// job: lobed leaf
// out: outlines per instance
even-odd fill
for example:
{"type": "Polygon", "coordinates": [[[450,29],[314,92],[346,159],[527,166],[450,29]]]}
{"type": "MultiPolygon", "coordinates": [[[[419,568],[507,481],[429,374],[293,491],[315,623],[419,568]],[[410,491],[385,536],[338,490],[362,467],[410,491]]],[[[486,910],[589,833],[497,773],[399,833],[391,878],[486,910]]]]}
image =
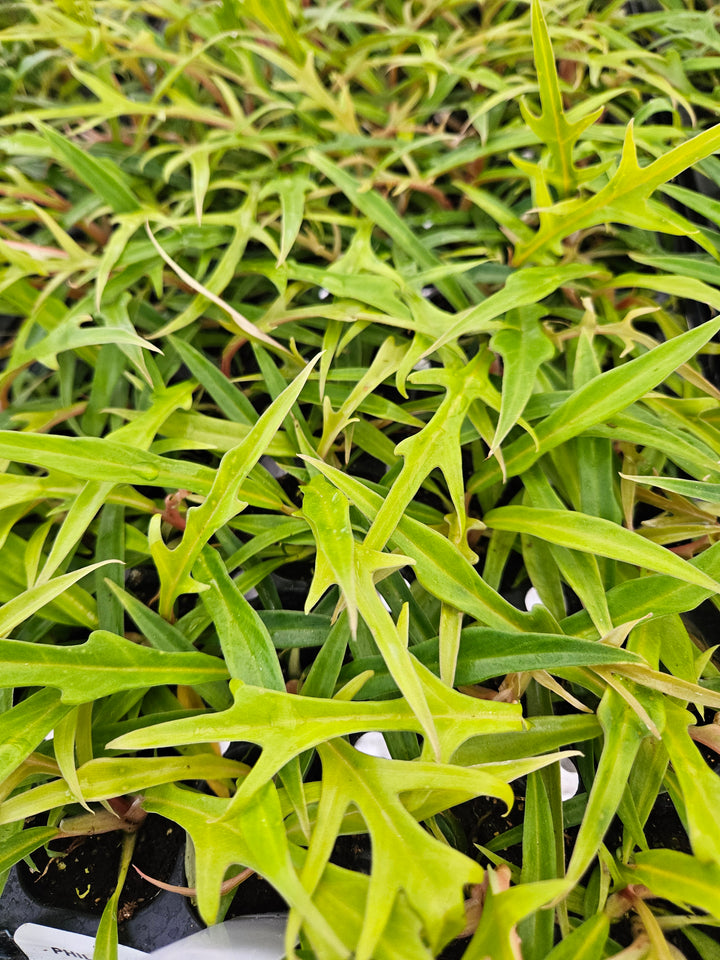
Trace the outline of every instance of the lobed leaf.
{"type": "Polygon", "coordinates": [[[179,594],[198,591],[197,583],[191,578],[191,570],[211,536],[244,508],[245,504],[236,499],[240,485],[252,468],[265,453],[268,445],[296,400],[314,365],[310,363],[265,411],[253,426],[244,440],[225,455],[214,475],[212,486],[203,504],[189,509],[186,518],[186,526],[180,544],[173,549],[168,548],[161,536],[161,517],[157,514],[151,521],[149,533],[150,549],[160,577],[159,613],[167,619],[171,619],[174,603],[179,594]]]}
{"type": "MultiPolygon", "coordinates": [[[[720,148],[720,124],[701,132],[691,139],[674,147],[657,159],[641,168],[638,162],[634,127],[632,119],[626,129],[622,153],[617,169],[604,187],[593,196],[585,199],[579,198],[561,202],[548,209],[541,218],[541,226],[533,240],[516,247],[514,260],[516,267],[534,259],[564,238],[575,232],[600,223],[617,222],[652,230],[663,230],[670,233],[686,232],[671,222],[670,210],[663,217],[655,215],[647,202],[654,191],[700,160],[711,155],[720,148]]],[[[698,229],[691,233],[693,238],[712,253],[715,249],[706,242],[698,229]]]]}
{"type": "MultiPolygon", "coordinates": [[[[531,466],[540,456],[597,424],[606,422],[654,388],[683,363],[692,358],[720,329],[720,318],[715,318],[661,344],[641,356],[607,371],[582,386],[549,415],[533,426],[536,442],[530,436],[522,436],[504,450],[504,469],[508,477],[518,475],[531,466]]],[[[468,483],[468,491],[478,493],[501,479],[501,467],[493,461],[487,461],[468,483]]]]}
{"type": "MultiPolygon", "coordinates": [[[[488,586],[454,544],[427,525],[414,520],[406,515],[399,522],[391,538],[391,543],[414,561],[414,571],[421,585],[433,595],[485,623],[501,630],[511,627],[518,630],[531,629],[536,622],[534,615],[520,611],[488,586]]],[[[377,516],[383,502],[382,498],[361,481],[327,464],[307,458],[309,462],[335,484],[365,516],[372,520],[377,516]]]]}
{"type": "Polygon", "coordinates": [[[70,705],[85,703],[121,690],[141,688],[162,684],[197,684],[226,678],[227,672],[221,660],[199,653],[169,653],[140,646],[106,631],[93,631],[86,643],[72,646],[54,646],[5,639],[0,646],[0,686],[7,688],[17,686],[46,686],[61,690],[63,703],[70,705]]]}
{"type": "Polygon", "coordinates": [[[432,948],[437,950],[463,927],[462,885],[480,881],[482,874],[478,864],[434,838],[421,827],[400,802],[399,793],[415,788],[430,792],[441,787],[466,794],[490,793],[512,803],[512,792],[506,784],[485,772],[464,770],[440,764],[421,764],[379,759],[360,753],[339,738],[319,745],[318,749],[323,765],[323,781],[317,814],[317,822],[302,877],[312,888],[318,882],[327,863],[345,811],[352,805],[356,805],[366,823],[374,851],[366,909],[366,921],[354,947],[358,960],[369,960],[390,917],[396,899],[402,890],[421,918],[426,936],[432,948]]]}
{"type": "MultiPolygon", "coordinates": [[[[144,749],[163,746],[206,742],[217,739],[244,740],[258,744],[264,749],[259,760],[235,797],[228,815],[249,803],[254,792],[292,758],[330,738],[368,730],[422,732],[422,726],[405,700],[360,703],[302,697],[276,691],[251,687],[234,681],[235,704],[228,710],[210,717],[188,718],[125,734],[108,745],[113,749],[144,749]]],[[[475,735],[519,728],[521,722],[519,705],[474,701],[445,687],[435,678],[417,665],[444,754],[449,756],[466,740],[475,735]]]]}

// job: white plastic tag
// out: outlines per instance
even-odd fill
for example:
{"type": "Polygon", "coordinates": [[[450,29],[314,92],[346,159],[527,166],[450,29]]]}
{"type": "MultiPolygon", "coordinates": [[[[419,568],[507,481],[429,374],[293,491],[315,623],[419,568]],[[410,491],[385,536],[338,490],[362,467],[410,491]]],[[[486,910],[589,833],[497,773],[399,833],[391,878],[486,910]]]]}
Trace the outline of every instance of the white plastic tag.
{"type": "MultiPolygon", "coordinates": [[[[30,960],[69,960],[93,960],[95,938],[31,923],[25,923],[16,930],[14,937],[16,943],[30,960]]],[[[148,954],[126,946],[118,945],[118,960],[147,960],[148,954]]]]}
{"type": "MultiPolygon", "coordinates": [[[[123,945],[118,946],[118,960],[206,960],[280,960],[285,956],[284,935],[287,915],[273,914],[237,918],[200,931],[187,938],[148,954],[123,945]]],[[[27,922],[17,929],[14,940],[30,960],[68,960],[93,960],[95,938],[27,922]]]]}
{"type": "Polygon", "coordinates": [[[185,939],[160,949],[149,955],[149,960],[281,960],[285,956],[284,939],[287,915],[261,915],[236,918],[202,930],[185,939]]]}

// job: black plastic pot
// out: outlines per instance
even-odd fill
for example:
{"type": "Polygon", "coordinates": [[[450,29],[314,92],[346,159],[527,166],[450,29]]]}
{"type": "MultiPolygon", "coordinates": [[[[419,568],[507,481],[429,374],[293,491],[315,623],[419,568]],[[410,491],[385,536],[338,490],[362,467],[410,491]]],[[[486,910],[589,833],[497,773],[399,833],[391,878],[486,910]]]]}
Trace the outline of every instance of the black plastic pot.
{"type": "MultiPolygon", "coordinates": [[[[0,960],[24,956],[15,946],[10,938],[23,923],[30,922],[91,936],[95,935],[103,908],[116,882],[119,838],[112,833],[86,839],[64,857],[49,865],[44,877],[32,873],[27,865],[22,863],[13,868],[0,901],[0,930],[5,931],[5,937],[0,939],[0,960]]],[[[198,931],[202,926],[185,898],[150,885],[131,870],[120,901],[120,942],[148,953],[198,931]]],[[[150,874],[155,869],[157,878],[175,885],[184,885],[183,842],[180,829],[162,818],[149,816],[137,843],[135,862],[150,874]],[[157,846],[164,846],[159,856],[157,846]]],[[[48,864],[41,851],[32,856],[41,871],[48,864]]]]}

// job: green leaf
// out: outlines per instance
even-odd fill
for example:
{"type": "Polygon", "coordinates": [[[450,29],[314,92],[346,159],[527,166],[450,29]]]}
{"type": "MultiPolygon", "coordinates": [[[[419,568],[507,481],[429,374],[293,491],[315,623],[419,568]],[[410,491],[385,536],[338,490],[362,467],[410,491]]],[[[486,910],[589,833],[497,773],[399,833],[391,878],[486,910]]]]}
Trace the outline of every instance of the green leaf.
{"type": "Polygon", "coordinates": [[[219,909],[221,883],[228,868],[234,864],[252,868],[271,883],[302,919],[311,942],[323,957],[342,957],[347,955],[348,947],[313,903],[294,869],[277,791],[271,783],[265,783],[258,791],[253,804],[227,818],[228,801],[195,793],[175,786],[159,787],[146,791],[144,806],[148,811],[157,813],[180,824],[189,834],[194,846],[199,910],[206,923],[214,923],[219,909]]]}
{"type": "Polygon", "coordinates": [[[707,482],[684,479],[671,478],[656,476],[643,476],[620,474],[624,479],[645,485],[680,494],[691,499],[697,499],[714,503],[720,502],[720,483],[707,482]]]}
{"type": "Polygon", "coordinates": [[[39,827],[31,827],[23,830],[9,839],[4,839],[0,847],[0,876],[15,864],[54,838],[57,834],[57,828],[53,826],[41,826],[39,827]]]}
{"type": "MultiPolygon", "coordinates": [[[[697,607],[702,601],[715,594],[715,589],[711,590],[680,583],[674,578],[663,575],[651,575],[619,584],[608,592],[607,597],[610,613],[615,623],[625,623],[641,619],[649,614],[657,616],[687,612],[697,607]]],[[[720,576],[720,544],[716,544],[690,561],[691,565],[716,578],[720,576]]],[[[560,625],[568,633],[585,636],[596,634],[585,611],[565,618],[560,625]]]]}
{"type": "Polygon", "coordinates": [[[610,922],[608,916],[604,912],[594,915],[582,923],[547,954],[547,960],[602,960],[606,955],[605,947],[608,938],[610,922]]]}
{"type": "Polygon", "coordinates": [[[85,532],[97,513],[106,501],[112,488],[109,484],[92,481],[88,481],[74,499],[56,536],[43,568],[36,579],[36,585],[46,583],[62,562],[71,552],[85,532]]]}
{"type": "MultiPolygon", "coordinates": [[[[282,855],[284,826],[273,814],[272,803],[259,811],[270,815],[258,831],[250,817],[237,822],[217,823],[227,806],[227,801],[174,787],[148,790],[144,805],[150,812],[157,812],[181,824],[191,834],[194,848],[200,855],[198,864],[198,885],[202,889],[204,916],[213,910],[216,897],[213,887],[219,888],[224,876],[226,861],[233,865],[237,856],[241,865],[257,860],[260,871],[283,892],[287,883],[278,852],[282,855]],[[262,849],[266,830],[279,832],[270,837],[270,855],[266,857],[262,849]]],[[[347,945],[339,956],[346,956],[358,941],[365,919],[369,877],[328,863],[318,886],[313,891],[312,900],[322,916],[326,918],[340,939],[347,945]]],[[[391,917],[376,948],[375,960],[433,960],[421,933],[421,922],[405,898],[399,898],[394,905],[391,917]]],[[[286,846],[296,872],[301,872],[307,859],[307,852],[293,842],[286,846]]],[[[286,941],[288,948],[295,944],[291,932],[286,941]]],[[[335,951],[321,955],[335,957],[335,951]]]]}
{"type": "Polygon", "coordinates": [[[333,411],[329,396],[325,394],[323,402],[323,433],[317,448],[318,456],[325,459],[339,433],[349,425],[356,410],[366,398],[372,395],[383,381],[397,371],[407,351],[406,344],[397,344],[392,337],[388,337],[381,344],[371,364],[358,380],[337,411],[333,411]]]}
{"type": "Polygon", "coordinates": [[[39,362],[54,370],[58,369],[59,362],[58,355],[71,350],[80,350],[85,347],[106,344],[124,345],[139,350],[140,348],[158,352],[158,348],[134,332],[121,326],[84,325],[92,320],[91,316],[74,313],[67,316],[62,323],[30,347],[20,347],[13,350],[9,363],[0,377],[0,384],[6,385],[14,378],[18,370],[35,362],[39,362]]]}
{"type": "Polygon", "coordinates": [[[116,318],[120,314],[127,314],[127,304],[130,298],[127,293],[108,308],[108,304],[103,302],[103,295],[105,291],[113,268],[129,246],[129,242],[140,226],[142,221],[139,216],[125,218],[116,226],[106,243],[98,264],[95,285],[95,309],[116,318]]]}
{"type": "Polygon", "coordinates": [[[474,738],[469,740],[458,749],[452,758],[456,763],[464,765],[476,764],[495,761],[500,762],[545,753],[571,743],[578,743],[599,737],[602,731],[599,723],[595,715],[580,714],[564,716],[541,716],[529,718],[526,722],[526,729],[519,733],[495,733],[482,738],[474,738]]]}
{"type": "Polygon", "coordinates": [[[720,865],[720,833],[715,812],[720,801],[720,781],[716,773],[705,761],[688,733],[688,725],[695,722],[695,718],[678,704],[668,699],[666,705],[667,723],[663,732],[663,743],[667,750],[669,759],[679,783],[685,806],[684,819],[694,854],[703,861],[720,865]]]}
{"type": "MultiPolygon", "coordinates": [[[[366,875],[339,867],[329,862],[313,895],[313,900],[324,916],[330,919],[338,933],[351,945],[358,942],[366,917],[366,907],[369,879],[366,875]]],[[[396,899],[391,916],[375,949],[375,960],[434,960],[422,932],[421,920],[406,899],[402,897],[396,899]]],[[[303,868],[306,858],[305,850],[291,845],[291,858],[298,869],[303,868]]]]}
{"type": "Polygon", "coordinates": [[[19,625],[56,598],[66,593],[69,587],[77,583],[90,573],[110,563],[118,563],[114,560],[107,560],[81,568],[30,588],[19,594],[0,608],[0,636],[7,636],[19,625]]]}
{"type": "MultiPolygon", "coordinates": [[[[551,807],[543,780],[538,771],[528,776],[523,824],[522,864],[521,883],[526,884],[556,878],[555,837],[551,807]]],[[[553,945],[555,921],[554,911],[540,910],[527,916],[520,922],[518,930],[523,946],[523,960],[543,960],[553,945]]]]}
{"type": "Polygon", "coordinates": [[[314,604],[330,585],[337,583],[341,588],[352,633],[356,635],[358,610],[371,631],[376,644],[395,681],[420,721],[424,732],[439,758],[440,747],[425,691],[407,649],[409,609],[405,605],[397,624],[385,608],[374,587],[373,574],[399,568],[409,562],[407,557],[387,554],[355,541],[349,516],[349,504],[346,497],[323,477],[316,474],[304,488],[303,513],[311,528],[317,545],[315,573],[306,601],[306,611],[314,604]]]}
{"type": "Polygon", "coordinates": [[[116,164],[108,159],[94,157],[86,150],[80,148],[72,141],[63,137],[50,127],[37,121],[33,121],[35,126],[49,143],[53,157],[76,174],[83,183],[117,214],[134,212],[140,208],[140,203],[133,191],[129,181],[116,164]]]}
{"type": "MultiPolygon", "coordinates": [[[[551,671],[566,666],[612,665],[627,662],[642,663],[642,659],[629,651],[569,636],[531,632],[519,634],[483,627],[469,627],[462,630],[455,679],[456,685],[470,685],[513,672],[543,670],[551,671]]],[[[339,677],[343,683],[367,670],[372,670],[374,675],[365,685],[359,695],[360,699],[376,699],[398,691],[380,657],[369,657],[354,660],[343,668],[339,677]]],[[[438,639],[412,645],[412,655],[435,673],[439,672],[438,639]]]]}
{"type": "Polygon", "coordinates": [[[484,522],[492,529],[525,532],[544,540],[584,552],[594,553],[670,575],[678,579],[720,592],[720,584],[679,557],[636,533],[610,521],[576,512],[519,506],[495,508],[485,515],[484,522]]]}
{"type": "Polygon", "coordinates": [[[246,6],[247,12],[275,36],[279,37],[283,45],[296,63],[302,63],[305,59],[307,42],[293,21],[290,10],[284,0],[246,0],[246,6]]]}
{"type": "Polygon", "coordinates": [[[653,290],[675,296],[688,298],[712,306],[715,310],[720,309],[720,292],[715,286],[701,281],[691,276],[671,276],[654,273],[624,273],[615,277],[613,283],[619,287],[630,286],[636,286],[642,289],[653,290]]]}
{"type": "Polygon", "coordinates": [[[392,323],[392,317],[412,328],[413,317],[409,309],[398,296],[402,287],[402,277],[398,274],[389,273],[389,268],[367,254],[357,255],[357,238],[362,235],[359,230],[343,260],[335,263],[330,270],[289,261],[293,276],[303,281],[321,286],[336,297],[354,300],[368,305],[382,312],[385,323],[392,323]],[[384,268],[379,276],[379,264],[384,268]]]}
{"type": "MultiPolygon", "coordinates": [[[[133,620],[150,645],[156,649],[168,652],[195,652],[194,644],[176,627],[169,623],[140,601],[115,584],[108,581],[108,585],[121,604],[123,608],[133,620]]],[[[194,689],[216,710],[226,709],[232,701],[226,680],[202,684],[193,684],[194,689]]]]}
{"type": "Polygon", "coordinates": [[[573,161],[573,150],[579,136],[600,117],[603,111],[602,105],[588,115],[587,106],[582,111],[582,116],[571,123],[563,108],[561,91],[548,29],[542,11],[540,0],[533,0],[531,22],[533,47],[542,111],[540,115],[533,114],[524,100],[520,101],[521,112],[526,123],[542,143],[546,144],[550,155],[550,163],[546,171],[549,181],[560,189],[561,196],[567,195],[576,185],[580,179],[586,179],[590,174],[577,168],[573,161]]]}
{"type": "Polygon", "coordinates": [[[120,895],[123,889],[132,858],[135,842],[137,838],[135,834],[126,833],[123,837],[117,883],[114,891],[103,910],[96,934],[92,960],[118,960],[118,911],[120,895]]]}
{"type": "Polygon", "coordinates": [[[550,880],[525,884],[509,889],[503,889],[499,883],[498,873],[490,867],[486,870],[489,883],[478,927],[463,956],[467,960],[486,960],[490,957],[494,960],[517,960],[519,944],[515,926],[524,917],[544,907],[563,890],[564,880],[550,880]]]}
{"type": "Polygon", "coordinates": [[[179,488],[185,487],[196,493],[209,493],[215,473],[211,468],[169,459],[136,448],[129,444],[116,443],[111,440],[91,437],[71,437],[56,435],[40,435],[0,430],[0,456],[21,463],[28,463],[83,479],[144,485],[149,484],[179,488]]]}
{"type": "Polygon", "coordinates": [[[172,619],[173,604],[180,594],[197,591],[198,585],[191,577],[191,571],[203,548],[213,534],[243,509],[245,504],[237,500],[237,493],[242,482],[263,454],[297,398],[314,365],[316,358],[295,379],[265,411],[253,426],[245,439],[224,456],[215,474],[212,486],[203,504],[189,509],[186,518],[186,526],[180,544],[173,549],[168,548],[162,539],[160,514],[151,519],[149,534],[150,549],[160,577],[159,613],[167,619],[172,619]]]}
{"type": "Polygon", "coordinates": [[[514,243],[521,240],[526,242],[533,238],[533,229],[521,219],[509,204],[491,190],[478,187],[465,181],[458,180],[453,182],[453,186],[465,195],[484,213],[488,215],[502,227],[505,235],[514,243]]]}
{"type": "MultiPolygon", "coordinates": [[[[621,159],[615,172],[604,187],[590,198],[576,198],[558,203],[541,214],[541,225],[532,241],[516,246],[514,261],[517,266],[537,258],[549,247],[556,247],[562,239],[577,231],[602,223],[613,222],[639,226],[644,229],[659,230],[674,234],[685,232],[672,222],[671,211],[661,207],[666,219],[658,216],[648,202],[654,191],[694,164],[717,151],[720,146],[720,125],[709,128],[687,141],[674,147],[652,162],[641,168],[639,163],[632,119],[626,129],[621,159]]],[[[691,236],[710,252],[715,253],[698,229],[691,236]]]]}
{"type": "MultiPolygon", "coordinates": [[[[391,545],[414,560],[413,570],[420,584],[431,594],[474,617],[479,621],[500,629],[532,630],[537,624],[535,615],[518,610],[488,586],[454,544],[427,525],[403,516],[391,537],[391,545]]],[[[369,488],[361,481],[323,462],[307,458],[309,463],[332,481],[366,517],[373,521],[383,504],[383,498],[369,488]]]]}
{"type": "MultiPolygon", "coordinates": [[[[545,453],[596,425],[610,421],[613,415],[625,409],[659,384],[682,364],[691,359],[720,329],[720,316],[657,346],[643,355],[609,370],[582,386],[549,415],[533,427],[537,443],[528,435],[522,436],[504,450],[505,473],[508,477],[521,474],[545,453]]],[[[502,479],[501,467],[493,460],[488,460],[467,484],[468,492],[478,493],[502,479]]]]}
{"type": "MultiPolygon", "coordinates": [[[[115,299],[101,305],[102,289],[98,289],[96,293],[96,309],[107,326],[113,328],[120,328],[128,334],[135,334],[135,328],[130,318],[129,307],[131,299],[129,291],[125,291],[115,299]]],[[[153,386],[152,378],[148,369],[148,360],[142,349],[146,347],[145,343],[139,344],[125,343],[121,338],[117,344],[119,351],[127,357],[149,386],[153,386]]]]}
{"type": "MultiPolygon", "coordinates": [[[[43,607],[43,618],[56,622],[93,629],[98,625],[95,599],[77,583],[68,587],[43,607]]],[[[0,598],[11,602],[21,594],[25,588],[25,567],[29,556],[27,543],[13,532],[9,532],[2,547],[5,566],[0,583],[0,598]]],[[[13,613],[13,617],[21,615],[16,606],[13,613]]]]}
{"type": "Polygon", "coordinates": [[[168,339],[183,361],[204,389],[210,394],[220,410],[229,421],[250,425],[256,421],[257,416],[252,405],[243,392],[226,377],[205,354],[179,337],[169,336],[168,339]]]}
{"type": "MultiPolygon", "coordinates": [[[[385,231],[402,250],[406,253],[422,268],[429,269],[442,266],[442,262],[421,242],[388,202],[375,191],[363,189],[363,184],[354,179],[350,174],[318,150],[312,149],[307,152],[308,162],[339,187],[351,202],[359,209],[380,229],[385,231]]],[[[437,282],[437,287],[455,309],[463,309],[467,302],[466,295],[453,277],[437,282]]]]}
{"type": "Polygon", "coordinates": [[[656,896],[684,907],[689,904],[704,910],[713,917],[720,917],[720,865],[675,850],[651,850],[635,855],[633,864],[619,867],[621,876],[625,882],[642,884],[648,887],[656,896]]]}
{"type": "MultiPolygon", "coordinates": [[[[377,702],[346,702],[295,696],[287,693],[247,686],[233,681],[235,703],[229,710],[210,716],[183,719],[128,733],[108,744],[111,749],[146,749],[163,746],[208,742],[219,739],[245,740],[262,746],[261,756],[233,800],[228,816],[249,803],[255,791],[272,777],[293,757],[333,737],[371,730],[382,732],[409,730],[420,734],[422,726],[405,699],[377,702]]],[[[466,739],[483,734],[519,729],[521,722],[520,705],[474,700],[447,688],[436,678],[417,665],[444,754],[450,756],[466,739]]]]}
{"type": "Polygon", "coordinates": [[[490,296],[481,303],[458,314],[456,320],[448,325],[426,352],[437,351],[442,346],[463,336],[487,332],[498,327],[493,322],[498,317],[514,309],[533,306],[562,286],[569,285],[575,280],[597,274],[598,268],[579,264],[563,264],[552,267],[533,267],[516,270],[509,275],[502,289],[490,296]]]}
{"type": "Polygon", "coordinates": [[[12,708],[0,714],[0,784],[4,781],[35,749],[52,729],[73,709],[61,701],[58,690],[47,688],[35,692],[12,708]]]}
{"type": "MultiPolygon", "coordinates": [[[[526,550],[525,545],[528,534],[523,534],[523,556],[530,572],[534,561],[539,565],[553,567],[553,561],[565,581],[577,594],[601,636],[612,630],[613,623],[608,609],[604,586],[595,554],[588,554],[575,550],[569,550],[556,544],[548,545],[543,541],[532,538],[526,550]],[[538,547],[542,547],[538,558],[538,547]]],[[[524,473],[526,495],[534,508],[566,509],[538,465],[534,466],[524,473]]],[[[544,568],[539,575],[549,576],[544,568]]],[[[564,612],[564,600],[561,596],[562,608],[564,612]]]]}
{"type": "MultiPolygon", "coordinates": [[[[77,773],[81,793],[87,802],[104,800],[126,794],[140,793],[152,786],[184,780],[212,780],[243,777],[248,769],[245,764],[224,758],[210,751],[186,756],[175,756],[132,758],[99,758],[91,760],[79,767],[77,773]]],[[[10,823],[76,802],[74,794],[63,779],[58,779],[32,788],[5,801],[0,808],[0,824],[10,823]]]]}
{"type": "Polygon", "coordinates": [[[648,732],[645,726],[615,690],[609,687],[603,696],[598,712],[598,717],[602,725],[605,739],[601,756],[597,765],[585,812],[566,873],[566,892],[579,881],[597,853],[612,819],[620,805],[630,772],[641,741],[648,732]]]}
{"type": "Polygon", "coordinates": [[[311,528],[316,544],[316,558],[314,575],[305,604],[305,613],[310,610],[333,583],[337,583],[342,590],[352,633],[356,634],[358,621],[356,561],[355,557],[356,543],[351,525],[347,498],[339,491],[319,477],[314,477],[303,489],[303,515],[311,528]]]}
{"type": "Polygon", "coordinates": [[[490,350],[501,354],[503,361],[502,403],[496,429],[488,456],[493,454],[519,419],[534,388],[537,371],[543,363],[552,358],[555,349],[539,321],[545,314],[544,308],[531,306],[525,309],[508,311],[502,328],[490,339],[490,350]]]}
{"type": "Polygon", "coordinates": [[[382,549],[398,524],[410,502],[426,477],[437,467],[443,472],[456,513],[455,540],[460,550],[470,559],[475,558],[466,543],[467,523],[461,455],[460,433],[470,406],[474,400],[486,397],[488,385],[487,375],[491,358],[487,351],[481,350],[463,369],[436,368],[411,375],[412,383],[440,384],[447,393],[429,423],[417,433],[401,441],[394,451],[404,459],[402,469],[374,519],[366,539],[366,546],[378,550],[382,549]]]}
{"type": "Polygon", "coordinates": [[[434,838],[419,825],[401,803],[398,794],[414,789],[431,792],[439,788],[457,790],[465,795],[487,793],[512,803],[512,791],[505,783],[483,772],[464,770],[441,764],[385,760],[363,755],[339,738],[317,746],[323,765],[323,778],[316,825],[302,877],[303,882],[314,887],[321,877],[347,809],[355,805],[366,822],[374,853],[363,931],[354,948],[358,960],[369,960],[390,916],[396,898],[402,889],[422,919],[426,938],[436,951],[464,926],[462,885],[480,881],[482,872],[478,864],[434,838]]]}
{"type": "Polygon", "coordinates": [[[123,568],[125,557],[126,531],[125,524],[125,504],[107,502],[101,508],[97,530],[95,557],[96,563],[108,559],[116,559],[121,562],[107,571],[98,571],[95,576],[95,589],[98,612],[98,627],[121,635],[124,631],[124,614],[120,603],[107,584],[112,583],[116,585],[125,581],[123,568]]]}
{"type": "Polygon", "coordinates": [[[80,490],[80,484],[74,482],[68,478],[63,482],[59,479],[43,476],[32,476],[4,473],[0,475],[0,501],[3,511],[17,504],[28,503],[34,500],[41,500],[55,498],[65,498],[74,496],[80,490]]]}
{"type": "MultiPolygon", "coordinates": [[[[281,238],[280,251],[275,267],[280,267],[286,260],[296,240],[302,225],[305,213],[306,194],[314,188],[314,184],[305,174],[296,174],[291,176],[281,177],[270,181],[260,193],[260,198],[276,193],[280,196],[282,221],[281,226],[281,238]]],[[[283,10],[287,9],[284,4],[280,4],[283,10]]]]}
{"type": "Polygon", "coordinates": [[[88,705],[84,704],[74,708],[61,719],[55,726],[53,741],[54,753],[62,776],[77,801],[90,810],[82,795],[76,767],[76,741],[78,737],[78,728],[83,724],[89,724],[88,705]]]}
{"type": "MultiPolygon", "coordinates": [[[[695,684],[663,672],[653,670],[644,665],[630,664],[618,664],[612,672],[644,687],[683,700],[690,701],[696,704],[720,709],[720,692],[716,692],[712,687],[695,684]]],[[[604,668],[598,666],[597,672],[605,676],[604,668]]]]}
{"type": "Polygon", "coordinates": [[[204,148],[194,149],[190,154],[188,160],[191,169],[194,206],[195,214],[198,225],[202,224],[203,207],[210,180],[210,168],[208,150],[204,148]]]}
{"type": "Polygon", "coordinates": [[[64,704],[85,703],[121,690],[140,688],[161,684],[195,684],[226,678],[227,672],[221,660],[198,653],[168,653],[139,646],[123,638],[104,631],[94,631],[85,643],[73,646],[57,646],[6,640],[0,646],[0,687],[45,686],[61,689],[64,704]]]}
{"type": "Polygon", "coordinates": [[[273,643],[263,621],[241,593],[228,573],[220,556],[207,546],[199,556],[195,566],[196,575],[200,582],[209,587],[201,593],[202,602],[211,618],[221,644],[224,659],[231,677],[253,685],[278,690],[285,690],[285,682],[273,643]]]}
{"type": "MultiPolygon", "coordinates": [[[[176,411],[163,423],[162,432],[164,436],[177,441],[175,446],[180,449],[196,447],[200,449],[210,448],[220,452],[226,452],[247,438],[251,428],[247,423],[238,423],[221,418],[208,416],[195,411],[176,411]]],[[[286,432],[280,430],[268,444],[266,454],[272,457],[294,457],[296,451],[286,432]]]]}
{"type": "Polygon", "coordinates": [[[701,930],[697,930],[692,926],[684,926],[682,930],[684,935],[695,949],[702,960],[720,960],[720,946],[717,941],[710,935],[701,930]]]}
{"type": "MultiPolygon", "coordinates": [[[[154,248],[163,260],[185,284],[224,311],[238,328],[242,332],[253,340],[263,342],[283,354],[287,353],[285,347],[257,327],[231,306],[217,294],[194,278],[175,261],[169,255],[155,238],[146,222],[146,231],[154,248]]],[[[234,270],[241,255],[241,250],[227,248],[225,262],[221,262],[212,278],[215,281],[222,272],[222,280],[229,280],[227,260],[231,261],[230,270],[234,270]]],[[[181,324],[180,317],[162,329],[164,333],[175,332],[181,324]]],[[[247,237],[239,229],[236,233],[236,243],[243,248],[247,237]]]]}

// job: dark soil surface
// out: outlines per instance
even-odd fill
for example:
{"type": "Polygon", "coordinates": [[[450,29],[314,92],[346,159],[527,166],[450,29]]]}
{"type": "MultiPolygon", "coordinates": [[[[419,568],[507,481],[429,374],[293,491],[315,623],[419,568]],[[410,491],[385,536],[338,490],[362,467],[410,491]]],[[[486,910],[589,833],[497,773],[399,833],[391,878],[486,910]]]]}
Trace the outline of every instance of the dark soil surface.
{"type": "MultiPolygon", "coordinates": [[[[64,841],[54,846],[66,856],[52,859],[41,849],[32,856],[39,869],[34,873],[24,862],[13,868],[0,900],[0,930],[12,934],[22,923],[31,922],[91,936],[95,935],[102,910],[116,886],[122,838],[117,833],[84,838],[71,849],[72,841],[64,841]]],[[[174,893],[163,891],[143,880],[131,867],[119,904],[119,926],[120,942],[147,953],[195,933],[202,926],[189,910],[186,899],[174,893]]],[[[133,860],[148,875],[173,884],[183,884],[183,856],[184,832],[172,822],[150,814],[138,835],[133,860]]],[[[11,945],[0,938],[0,960],[15,957],[11,945]]]]}
{"type": "MultiPolygon", "coordinates": [[[[26,892],[39,903],[100,915],[117,884],[122,838],[120,831],[56,842],[52,848],[62,855],[49,857],[44,847],[32,855],[38,872],[33,872],[24,861],[18,868],[19,880],[26,892]]],[[[172,822],[151,814],[147,818],[138,835],[132,862],[149,876],[166,882],[176,861],[184,839],[182,830],[172,822]]],[[[131,867],[120,899],[119,916],[121,920],[130,919],[136,911],[160,894],[160,889],[146,881],[131,867]]]]}

